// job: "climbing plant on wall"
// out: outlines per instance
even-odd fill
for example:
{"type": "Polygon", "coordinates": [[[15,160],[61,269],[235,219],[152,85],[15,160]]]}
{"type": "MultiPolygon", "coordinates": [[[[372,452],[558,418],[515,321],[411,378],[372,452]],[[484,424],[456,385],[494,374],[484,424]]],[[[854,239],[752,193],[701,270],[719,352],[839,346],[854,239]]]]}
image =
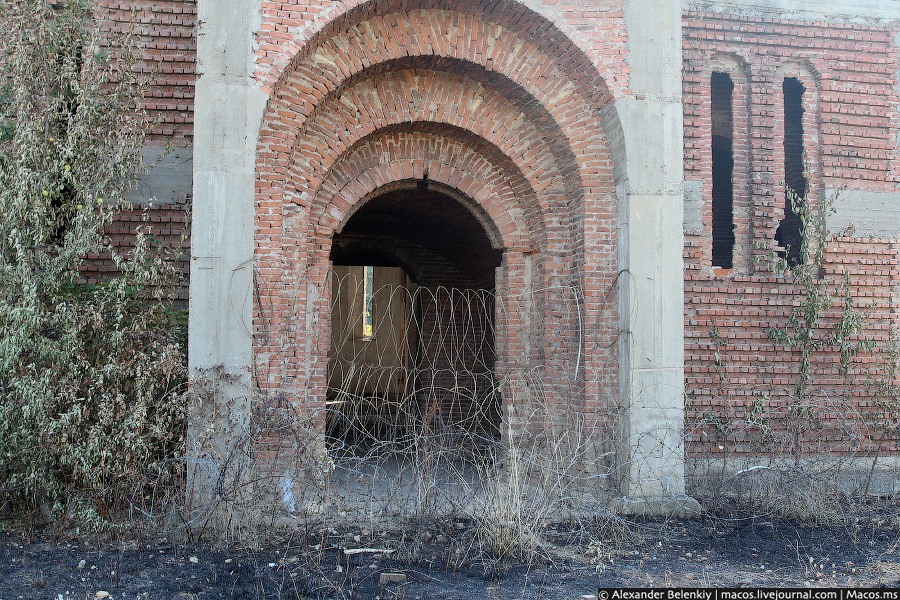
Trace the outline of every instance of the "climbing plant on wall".
{"type": "Polygon", "coordinates": [[[826,250],[830,240],[826,218],[833,213],[833,199],[824,199],[821,206],[815,206],[808,196],[800,198],[787,186],[786,197],[801,224],[800,246],[795,254],[797,263],[790,267],[787,258],[772,256],[774,272],[785,275],[800,292],[799,299],[791,309],[785,326],[769,328],[769,337],[777,343],[794,349],[800,354],[799,370],[789,407],[792,440],[791,445],[793,456],[798,459],[802,451],[802,436],[814,427],[819,401],[814,390],[815,378],[814,362],[817,357],[821,362],[824,352],[837,353],[841,373],[847,376],[853,359],[861,352],[872,351],[876,342],[865,334],[866,317],[856,304],[850,270],[845,269],[836,281],[826,273],[826,250]]]}

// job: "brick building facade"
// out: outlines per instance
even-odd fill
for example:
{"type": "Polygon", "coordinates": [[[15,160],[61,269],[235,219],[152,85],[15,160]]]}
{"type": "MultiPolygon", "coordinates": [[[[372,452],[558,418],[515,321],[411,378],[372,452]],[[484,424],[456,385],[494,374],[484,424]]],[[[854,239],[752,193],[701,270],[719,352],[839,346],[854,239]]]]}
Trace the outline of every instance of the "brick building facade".
{"type": "MultiPolygon", "coordinates": [[[[489,290],[494,296],[490,366],[501,399],[495,419],[514,426],[523,403],[569,406],[613,434],[614,494],[649,499],[682,495],[703,458],[724,454],[732,458],[770,452],[897,454],[887,388],[896,382],[890,349],[900,323],[900,4],[895,0],[824,1],[735,0],[716,2],[545,0],[321,0],[141,1],[135,14],[146,49],[145,67],[154,75],[146,106],[160,120],[151,141],[175,146],[142,181],[141,194],[155,196],[158,220],[180,219],[185,201],[192,206],[190,289],[190,362],[194,376],[219,378],[219,443],[250,427],[260,406],[274,398],[312,416],[328,402],[334,270],[338,264],[401,267],[410,286],[489,290]],[[804,305],[803,291],[786,274],[771,272],[772,256],[796,264],[800,221],[785,199],[788,188],[816,207],[834,205],[821,275],[840,297],[821,315],[822,332],[836,323],[847,298],[839,286],[849,272],[851,299],[868,316],[855,340],[873,340],[842,371],[839,345],[822,346],[804,368],[799,348],[773,338],[772,329],[790,330],[792,309],[804,305]],[[788,435],[787,417],[797,410],[796,384],[802,370],[809,372],[817,425],[788,435]]],[[[110,27],[131,19],[133,2],[106,2],[110,27]]]]}

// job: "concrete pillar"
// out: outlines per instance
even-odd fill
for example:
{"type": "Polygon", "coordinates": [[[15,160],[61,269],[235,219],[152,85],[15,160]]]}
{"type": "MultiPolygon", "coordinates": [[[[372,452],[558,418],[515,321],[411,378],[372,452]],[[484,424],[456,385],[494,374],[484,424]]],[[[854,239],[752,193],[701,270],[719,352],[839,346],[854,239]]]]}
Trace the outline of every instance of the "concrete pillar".
{"type": "Polygon", "coordinates": [[[684,496],[684,390],[683,277],[683,141],[681,1],[658,0],[649,11],[646,0],[625,0],[625,15],[629,38],[630,94],[616,102],[622,125],[627,164],[618,181],[620,236],[620,262],[627,271],[622,278],[621,317],[626,335],[622,336],[622,422],[620,457],[624,460],[621,487],[626,510],[645,512],[680,510],[684,504],[697,505],[684,496]]]}
{"type": "Polygon", "coordinates": [[[200,512],[241,489],[249,474],[241,470],[249,434],[252,345],[252,274],[254,218],[254,172],[256,145],[266,99],[254,80],[254,35],[259,23],[260,0],[198,0],[198,79],[196,87],[194,139],[193,209],[190,277],[189,368],[195,391],[190,418],[188,439],[189,471],[189,502],[200,512]]]}

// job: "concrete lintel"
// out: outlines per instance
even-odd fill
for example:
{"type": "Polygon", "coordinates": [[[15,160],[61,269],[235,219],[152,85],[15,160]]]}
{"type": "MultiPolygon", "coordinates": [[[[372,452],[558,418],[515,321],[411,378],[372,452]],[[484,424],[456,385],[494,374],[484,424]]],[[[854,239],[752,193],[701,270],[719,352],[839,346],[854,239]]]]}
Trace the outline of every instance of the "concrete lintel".
{"type": "Polygon", "coordinates": [[[710,12],[720,12],[743,13],[753,15],[765,15],[771,18],[775,14],[779,18],[804,20],[827,19],[862,21],[900,21],[900,0],[804,0],[684,0],[683,4],[684,10],[700,10],[710,12]]]}
{"type": "Polygon", "coordinates": [[[827,197],[833,200],[834,214],[827,217],[829,231],[835,233],[852,228],[852,235],[859,237],[869,237],[887,239],[900,239],[900,192],[880,192],[852,189],[835,190],[830,188],[826,193],[827,197]]]}
{"type": "Polygon", "coordinates": [[[861,494],[890,495],[900,493],[900,457],[874,454],[868,456],[826,455],[816,454],[802,457],[798,460],[792,457],[773,457],[769,455],[745,455],[729,454],[690,459],[685,467],[690,475],[691,485],[701,495],[703,489],[715,489],[725,493],[751,489],[763,490],[774,487],[779,490],[785,478],[794,482],[806,480],[814,484],[820,491],[856,495],[861,494]]]}
{"type": "Polygon", "coordinates": [[[171,148],[147,145],[141,151],[142,161],[147,171],[129,192],[128,198],[132,203],[143,205],[150,201],[157,205],[176,203],[192,193],[193,153],[192,148],[179,147],[171,148]]]}

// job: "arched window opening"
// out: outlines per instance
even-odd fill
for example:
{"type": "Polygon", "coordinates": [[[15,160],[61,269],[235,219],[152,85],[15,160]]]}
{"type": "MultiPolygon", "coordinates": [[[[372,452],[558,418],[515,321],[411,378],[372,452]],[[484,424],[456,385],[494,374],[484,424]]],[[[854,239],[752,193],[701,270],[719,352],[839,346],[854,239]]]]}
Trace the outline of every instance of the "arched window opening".
{"type": "Polygon", "coordinates": [[[804,85],[796,77],[786,77],[783,82],[784,114],[784,151],[785,197],[784,216],[777,229],[775,238],[782,250],[779,255],[786,260],[790,267],[800,263],[803,226],[799,209],[806,200],[808,188],[804,158],[803,98],[805,91],[804,85]]]}
{"type": "Polygon", "coordinates": [[[712,263],[714,267],[732,269],[735,240],[734,225],[734,187],[733,182],[734,160],[733,138],[734,122],[732,101],[734,84],[729,74],[721,72],[713,72],[711,76],[712,164],[712,263]]]}

